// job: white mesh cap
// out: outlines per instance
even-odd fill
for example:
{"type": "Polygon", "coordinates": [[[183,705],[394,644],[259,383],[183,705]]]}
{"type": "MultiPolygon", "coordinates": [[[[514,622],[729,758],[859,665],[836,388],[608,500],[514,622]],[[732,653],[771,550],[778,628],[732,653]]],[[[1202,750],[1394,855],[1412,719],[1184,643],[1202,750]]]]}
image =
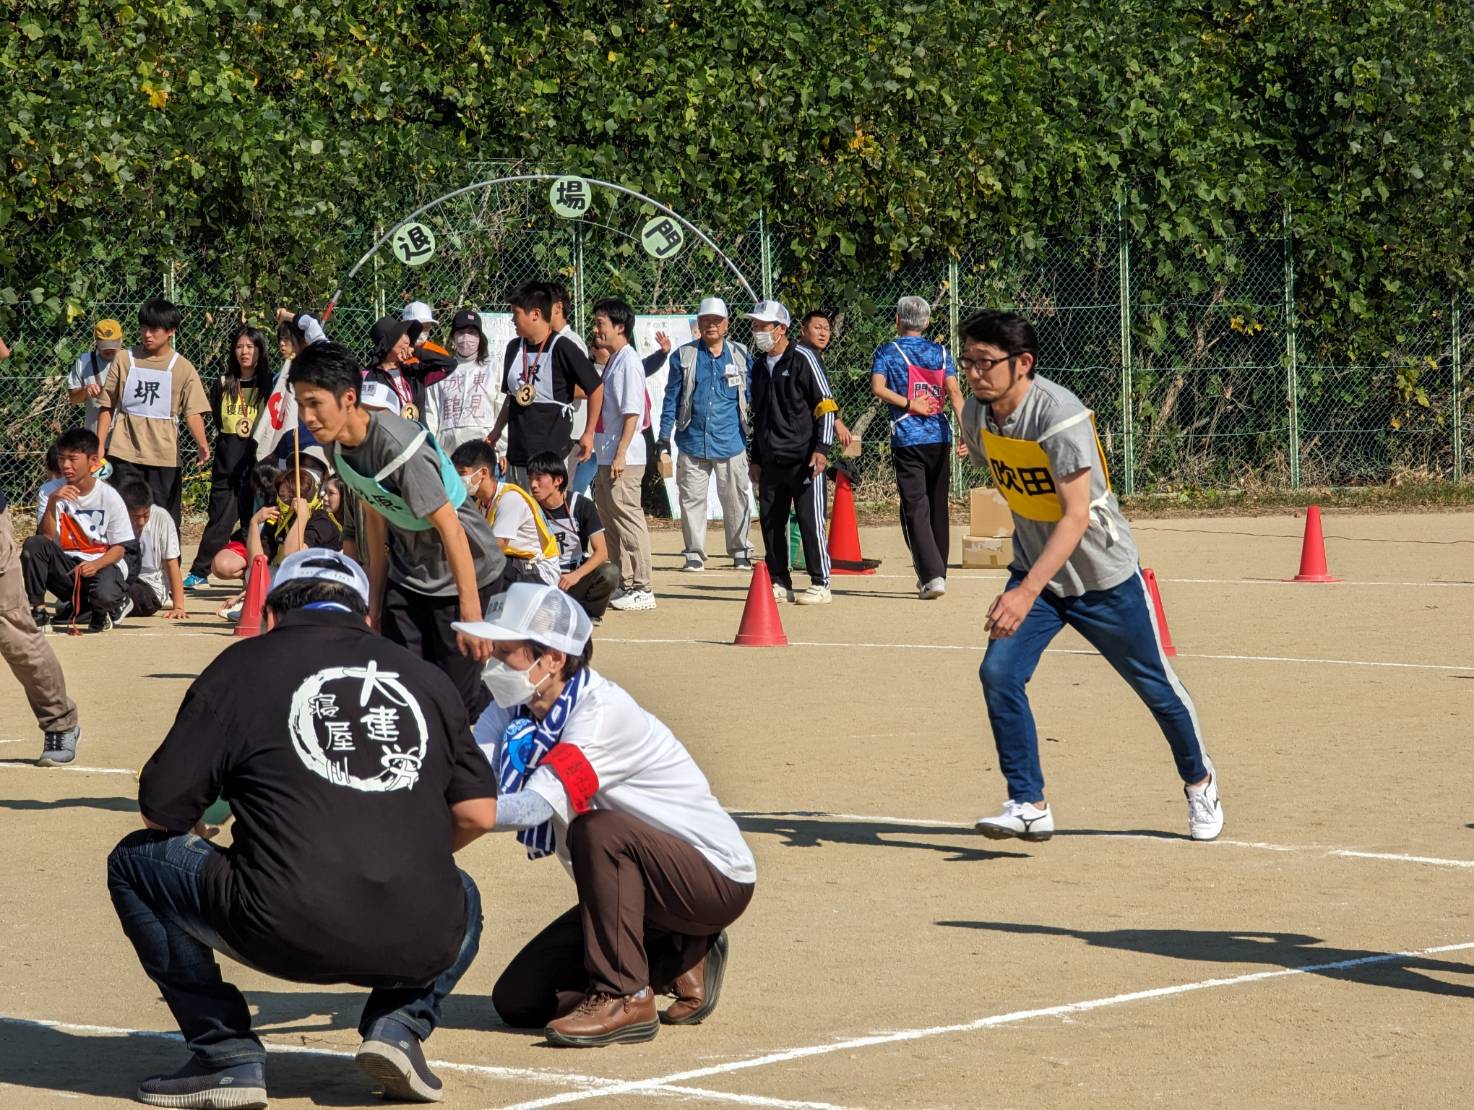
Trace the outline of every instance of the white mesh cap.
{"type": "Polygon", "coordinates": [[[580,605],[557,587],[533,583],[520,582],[512,584],[504,593],[491,597],[483,621],[477,622],[453,622],[452,627],[456,630],[481,639],[503,641],[533,641],[573,656],[581,655],[592,634],[592,623],[580,605]]]}
{"type": "Polygon", "coordinates": [[[414,322],[422,324],[435,324],[439,322],[434,318],[430,305],[422,301],[412,301],[403,308],[401,319],[405,321],[414,322]]]}
{"type": "Polygon", "coordinates": [[[273,589],[293,580],[321,580],[335,582],[352,590],[361,598],[365,605],[369,604],[370,584],[367,573],[357,562],[338,551],[322,548],[306,548],[286,557],[279,566],[271,583],[273,589]]]}

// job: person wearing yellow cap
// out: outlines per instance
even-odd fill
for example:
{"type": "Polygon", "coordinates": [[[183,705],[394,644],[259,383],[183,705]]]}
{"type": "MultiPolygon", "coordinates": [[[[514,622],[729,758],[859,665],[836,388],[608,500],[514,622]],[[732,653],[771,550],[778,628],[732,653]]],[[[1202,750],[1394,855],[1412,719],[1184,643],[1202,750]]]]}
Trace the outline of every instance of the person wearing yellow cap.
{"type": "Polygon", "coordinates": [[[124,345],[121,323],[114,319],[101,319],[95,324],[93,347],[78,357],[68,376],[68,398],[71,403],[85,406],[84,424],[88,431],[96,431],[100,409],[100,398],[110,365],[124,345]]]}

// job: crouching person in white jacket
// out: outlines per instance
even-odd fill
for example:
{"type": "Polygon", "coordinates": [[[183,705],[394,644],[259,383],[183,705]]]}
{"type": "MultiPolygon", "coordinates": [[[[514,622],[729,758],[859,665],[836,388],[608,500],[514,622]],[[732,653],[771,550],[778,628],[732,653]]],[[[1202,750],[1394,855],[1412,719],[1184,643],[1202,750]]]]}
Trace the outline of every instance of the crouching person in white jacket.
{"type": "Polygon", "coordinates": [[[650,1040],[665,1024],[697,1024],[717,1005],[727,958],[726,929],[749,905],[757,878],[753,855],[688,751],[662,722],[639,706],[628,693],[590,668],[592,623],[576,602],[554,587],[519,582],[489,602],[485,621],[456,624],[458,630],[493,642],[484,680],[494,699],[473,729],[499,778],[497,829],[515,828],[533,860],[555,853],[574,878],[579,902],[533,938],[503,971],[493,991],[493,1004],[504,1022],[515,1027],[544,1027],[552,1044],[581,1047],[650,1040]],[[676,1001],[657,1015],[655,996],[669,993],[676,1001]]]}

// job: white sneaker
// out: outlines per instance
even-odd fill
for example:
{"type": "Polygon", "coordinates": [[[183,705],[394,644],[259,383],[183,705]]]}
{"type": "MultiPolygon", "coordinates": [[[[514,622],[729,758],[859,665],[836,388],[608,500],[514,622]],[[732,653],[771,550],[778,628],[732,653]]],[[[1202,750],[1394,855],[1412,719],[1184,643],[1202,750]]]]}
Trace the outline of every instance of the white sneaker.
{"type": "Polygon", "coordinates": [[[1047,806],[1041,810],[1030,803],[1010,799],[1005,802],[1003,812],[997,816],[980,818],[975,824],[976,831],[991,839],[1003,839],[1018,838],[1026,841],[1041,842],[1049,840],[1055,831],[1052,810],[1047,806]]]}
{"type": "Polygon", "coordinates": [[[1184,790],[1187,799],[1189,828],[1191,839],[1198,841],[1211,841],[1219,836],[1223,828],[1224,818],[1215,771],[1210,761],[1208,765],[1209,777],[1203,787],[1197,788],[1185,785],[1184,790]]]}
{"type": "Polygon", "coordinates": [[[813,584],[795,598],[796,603],[800,605],[814,605],[827,604],[832,601],[830,586],[813,584]]]}
{"type": "Polygon", "coordinates": [[[622,611],[641,611],[654,610],[656,606],[656,598],[652,591],[630,591],[611,601],[611,607],[622,611]]]}
{"type": "Polygon", "coordinates": [[[943,596],[946,591],[946,579],[938,577],[918,586],[919,599],[930,600],[943,596]]]}
{"type": "Polygon", "coordinates": [[[795,592],[790,588],[786,588],[777,584],[773,584],[772,589],[774,600],[779,603],[795,603],[795,592]]]}

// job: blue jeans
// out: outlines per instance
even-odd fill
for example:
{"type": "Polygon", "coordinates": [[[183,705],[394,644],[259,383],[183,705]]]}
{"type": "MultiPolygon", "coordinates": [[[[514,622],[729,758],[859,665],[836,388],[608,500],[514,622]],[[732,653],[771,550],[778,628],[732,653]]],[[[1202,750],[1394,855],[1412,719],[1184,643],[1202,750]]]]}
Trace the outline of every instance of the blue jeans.
{"type": "MultiPolygon", "coordinates": [[[[215,951],[251,967],[251,961],[232,950],[212,928],[204,876],[211,855],[221,850],[200,837],[139,830],[121,840],[108,859],[108,885],[117,915],[148,976],[158,987],[177,1022],[188,1046],[204,1066],[216,1069],[266,1059],[262,1043],[251,1030],[249,1010],[238,988],[222,980],[215,951]]],[[[372,989],[358,1025],[362,1036],[381,1018],[392,1018],[425,1040],[437,1025],[441,1005],[477,955],[482,928],[481,898],[470,877],[461,871],[467,906],[467,931],[454,963],[429,984],[405,984],[372,989]]]]}
{"type": "MultiPolygon", "coordinates": [[[[1012,800],[1034,802],[1044,798],[1044,780],[1040,765],[1036,727],[1025,690],[1047,646],[1065,625],[1073,627],[1114,667],[1153,714],[1171,748],[1179,775],[1185,783],[1197,783],[1208,775],[1208,758],[1201,739],[1195,707],[1188,693],[1171,668],[1160,644],[1152,605],[1139,572],[1115,588],[1062,598],[1045,589],[1013,636],[990,641],[979,671],[1001,769],[1012,800]]],[[[1006,589],[1016,588],[1022,578],[1014,574],[1006,589]]]]}

